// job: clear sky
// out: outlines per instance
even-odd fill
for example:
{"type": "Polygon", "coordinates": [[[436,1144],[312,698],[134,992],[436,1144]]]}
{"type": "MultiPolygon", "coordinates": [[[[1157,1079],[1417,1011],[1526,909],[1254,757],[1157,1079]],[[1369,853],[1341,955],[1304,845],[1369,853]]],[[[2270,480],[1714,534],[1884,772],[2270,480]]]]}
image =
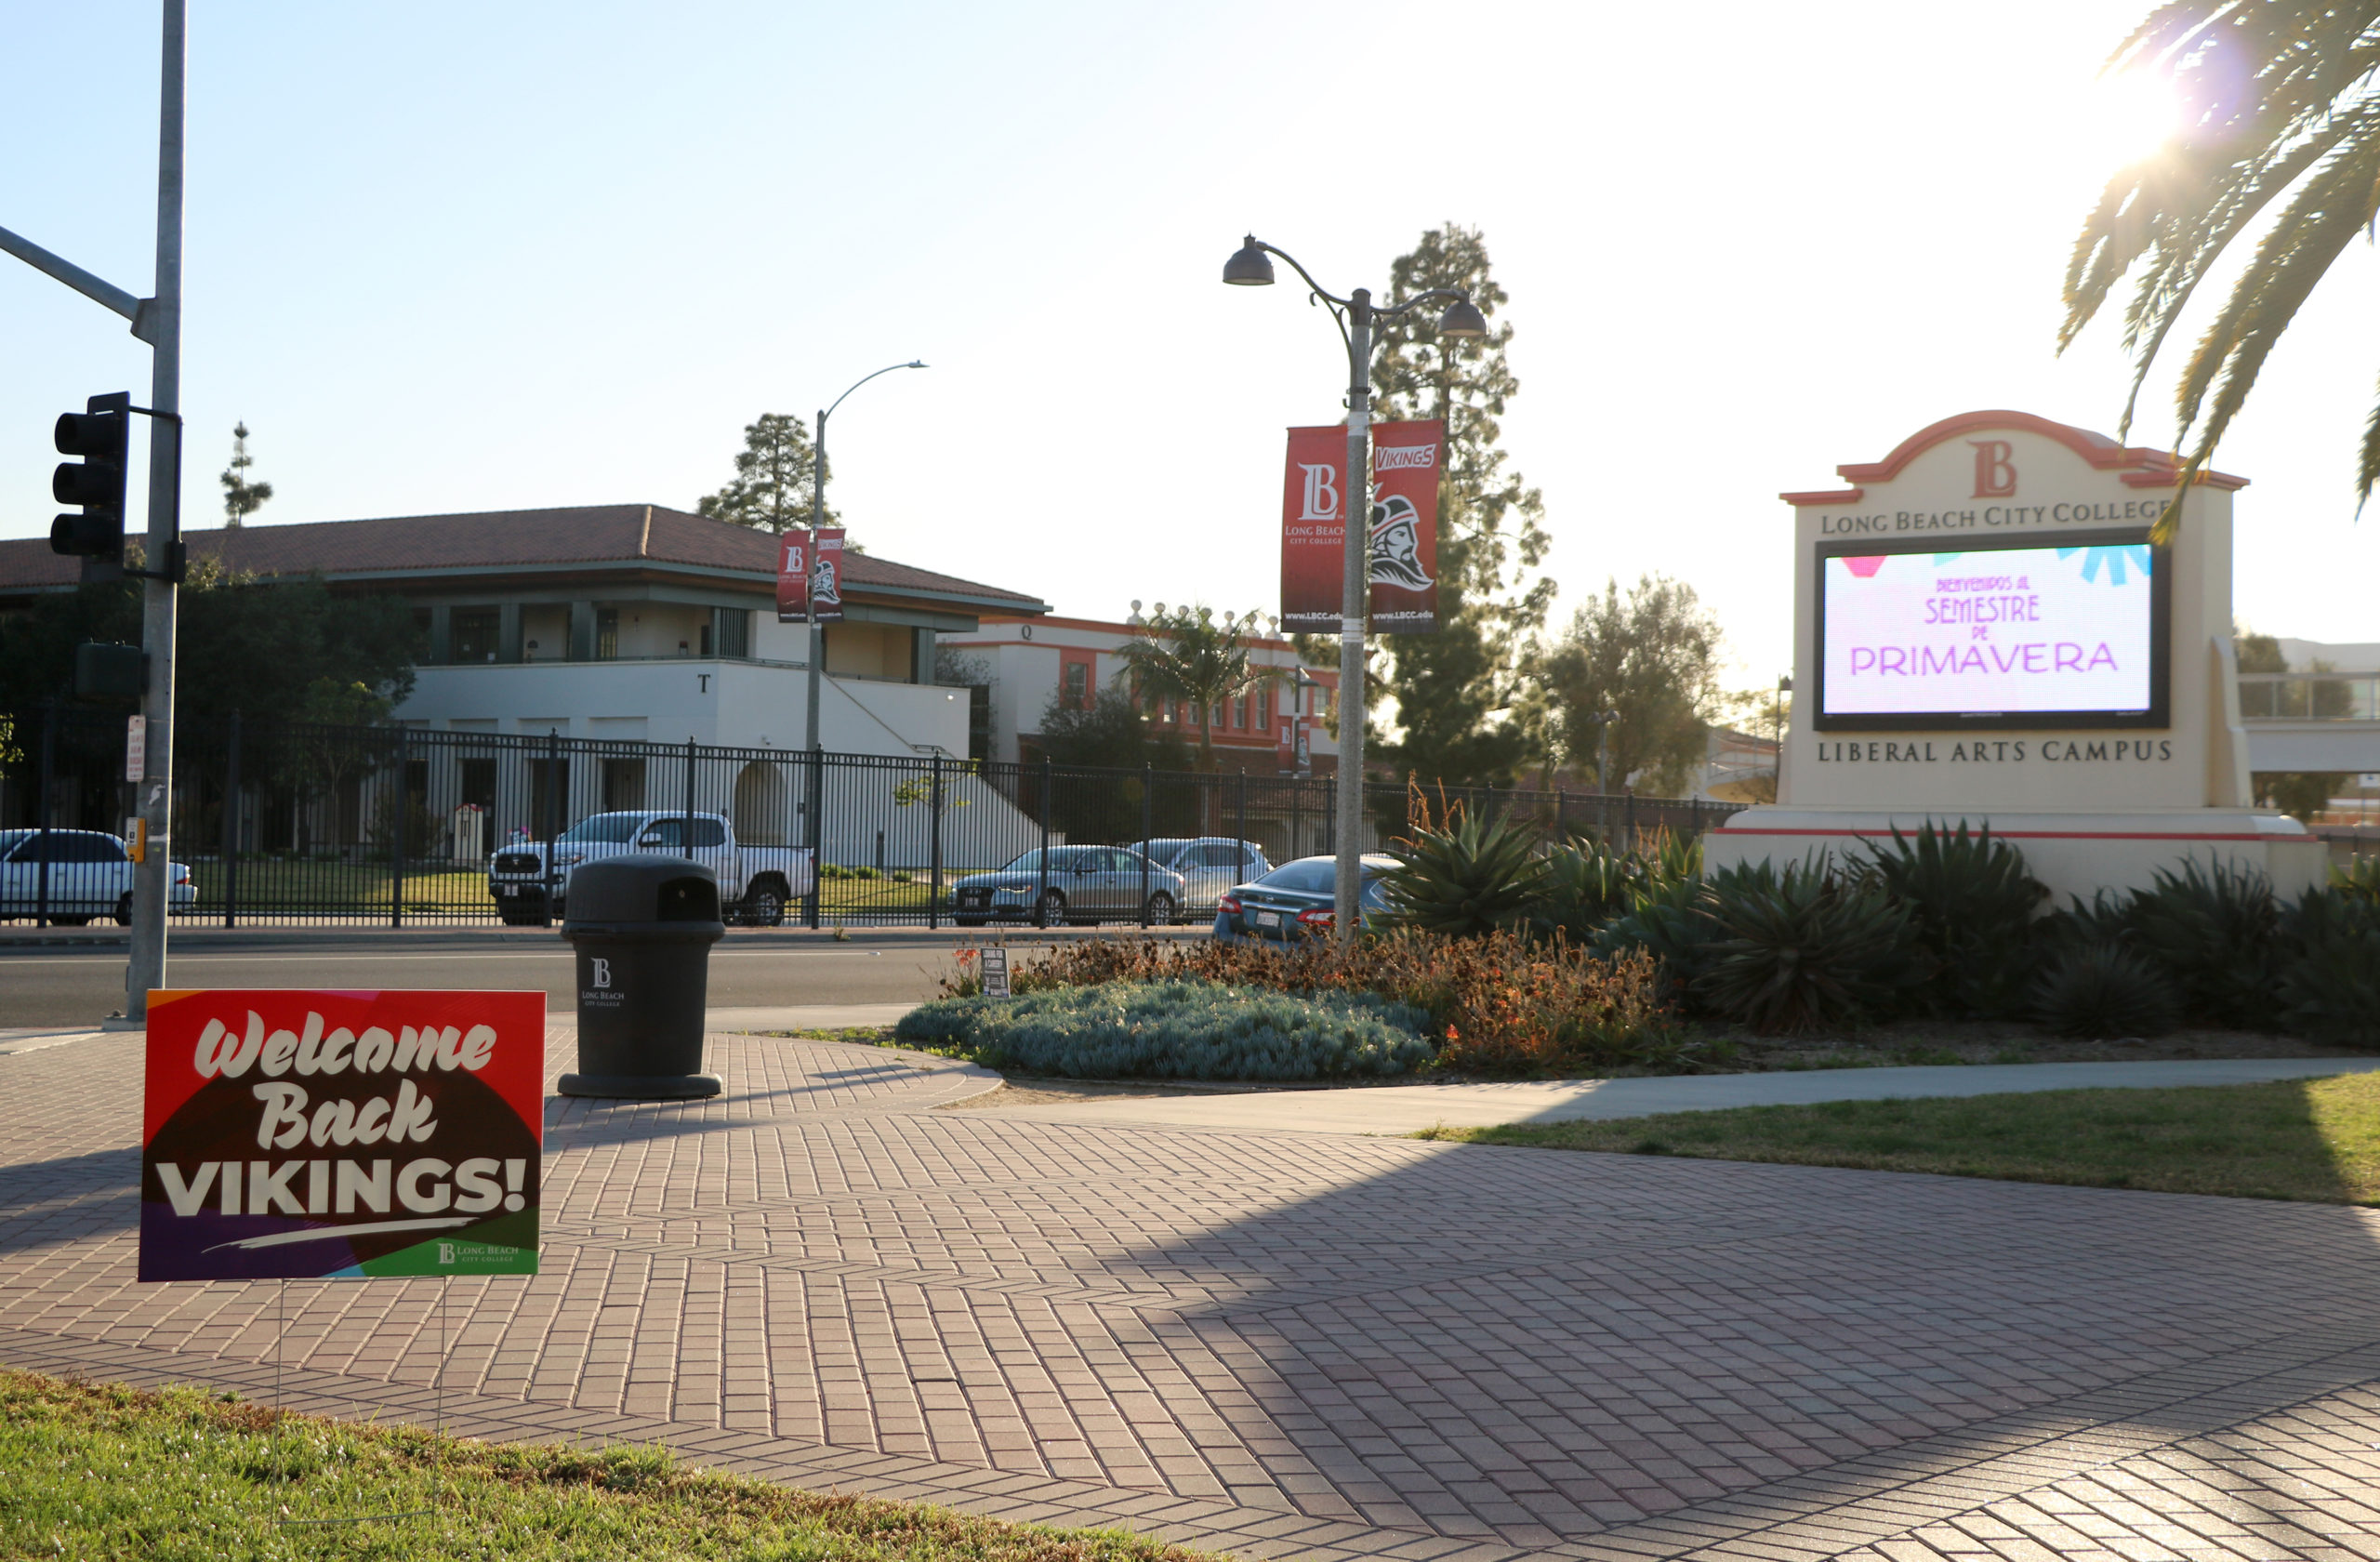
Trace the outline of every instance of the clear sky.
{"type": "MultiPolygon", "coordinates": [[[[251,523],[605,502],[693,503],[729,476],[743,425],[763,410],[809,414],[866,372],[917,356],[933,366],[868,385],[834,419],[835,501],[873,552],[1041,595],[1064,614],[1120,616],[1133,598],[1275,608],[1282,428],[1338,417],[1344,361],[1331,324],[1292,288],[1225,289],[1219,269],[1248,229],[1293,252],[1335,290],[1374,285],[1424,228],[1449,219],[1481,227],[1506,287],[1522,390],[1504,427],[1515,466],[1544,491],[1564,601],[1652,570],[1688,579],[1721,614],[1742,685],[1772,678],[1788,656],[1791,511],[1777,499],[1956,411],[2010,406],[2112,432],[2126,371],[2110,327],[2054,358],[2061,271],[2075,227],[2117,159],[2155,136],[2155,97],[2097,84],[2096,68],[2148,0],[2016,0],[1985,9],[1895,4],[1623,7],[1586,4],[814,5],[435,4],[362,7],[192,0],[185,378],[187,524],[216,525],[234,420],[278,496],[251,523]]],[[[2326,641],[2379,641],[2380,515],[2356,524],[2350,473],[2380,343],[2371,253],[2356,249],[2272,360],[2219,464],[2254,481],[2240,497],[2239,614],[2258,629],[2326,641]]],[[[156,7],[126,0],[8,9],[0,56],[0,222],[142,294],[148,292],[153,205],[156,7]]],[[[114,316],[0,257],[0,536],[46,533],[51,418],[98,390],[147,388],[147,354],[114,316]]],[[[2171,439],[2162,395],[2133,437],[2171,439]]]]}

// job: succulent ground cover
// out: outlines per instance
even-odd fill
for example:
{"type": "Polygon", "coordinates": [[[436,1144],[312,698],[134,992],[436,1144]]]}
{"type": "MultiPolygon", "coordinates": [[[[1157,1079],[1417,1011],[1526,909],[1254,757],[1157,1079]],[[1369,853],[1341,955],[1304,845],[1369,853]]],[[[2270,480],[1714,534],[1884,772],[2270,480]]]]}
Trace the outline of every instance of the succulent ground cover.
{"type": "Polygon", "coordinates": [[[2096,1090],[1723,1109],[1603,1121],[1428,1131],[1418,1137],[1468,1143],[1837,1167],[2195,1194],[2360,1204],[2380,1203],[2380,1076],[2360,1074],[2312,1080],[2213,1087],[2096,1090]]]}
{"type": "Polygon", "coordinates": [[[189,1388],[154,1393],[0,1370],[0,1555],[196,1562],[239,1557],[374,1559],[377,1562],[586,1562],[612,1558],[749,1558],[790,1562],[1206,1562],[1205,1555],[1113,1531],[1064,1531],[1007,1524],[920,1505],[812,1493],[690,1469],[661,1449],[494,1446],[417,1431],[297,1416],[189,1388]],[[429,1508],[426,1516],[390,1522],[312,1527],[301,1521],[429,1508]]]}
{"type": "Polygon", "coordinates": [[[1104,1079],[1137,1078],[1274,1081],[1405,1075],[1431,1064],[1436,1053],[1426,1012],[1365,992],[1290,992],[1273,987],[1175,979],[1046,987],[1012,998],[956,997],[934,1000],[910,1012],[893,1030],[896,1042],[964,1052],[987,1066],[1064,1078],[1104,1079]]]}

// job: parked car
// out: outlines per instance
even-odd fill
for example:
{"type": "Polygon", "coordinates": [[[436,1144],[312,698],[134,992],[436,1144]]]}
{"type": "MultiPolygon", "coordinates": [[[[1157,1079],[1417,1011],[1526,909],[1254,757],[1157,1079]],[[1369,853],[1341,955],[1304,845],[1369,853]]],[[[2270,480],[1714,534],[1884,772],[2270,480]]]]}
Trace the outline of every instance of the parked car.
{"type": "MultiPolygon", "coordinates": [[[[731,823],[722,814],[697,813],[692,815],[692,851],[686,848],[687,815],[681,812],[628,811],[592,814],[561,833],[551,849],[556,883],[552,918],[566,914],[568,877],[580,863],[636,851],[654,851],[692,856],[717,874],[722,904],[733,920],[759,926],[782,923],[789,902],[811,892],[813,879],[808,848],[749,846],[736,841],[731,823]]],[[[490,858],[489,885],[503,920],[509,925],[546,920],[547,845],[535,841],[508,844],[490,858]]]]}
{"type": "Polygon", "coordinates": [[[1040,850],[1028,851],[996,871],[962,877],[953,886],[954,920],[960,926],[979,926],[992,920],[1034,920],[1046,925],[1095,923],[1109,917],[1140,920],[1144,913],[1143,884],[1147,883],[1146,919],[1155,925],[1173,922],[1187,891],[1183,875],[1146,861],[1140,853],[1127,848],[1104,846],[1061,846],[1049,849],[1046,888],[1040,850]]]}
{"type": "MultiPolygon", "coordinates": [[[[1230,939],[1289,940],[1329,932],[1335,920],[1336,858],[1312,855],[1280,866],[1256,882],[1239,884],[1222,897],[1213,926],[1214,937],[1230,939]]],[[[1389,908],[1382,876],[1400,866],[1393,856],[1367,854],[1360,858],[1363,883],[1357,899],[1366,924],[1389,908]]]]}
{"type": "MultiPolygon", "coordinates": [[[[51,923],[80,927],[99,917],[112,917],[121,925],[130,925],[132,883],[135,868],[123,840],[109,833],[82,830],[12,829],[0,832],[0,918],[37,917],[46,903],[51,923]],[[47,864],[47,895],[43,893],[43,864],[47,864]]],[[[169,911],[185,913],[195,907],[196,894],[188,866],[168,862],[169,911]]]]}
{"type": "Polygon", "coordinates": [[[1197,838],[1165,838],[1126,844],[1141,847],[1155,864],[1180,873],[1185,881],[1183,908],[1203,914],[1217,907],[1223,894],[1235,885],[1259,879],[1272,871],[1273,866],[1256,841],[1212,836],[1197,838]]]}

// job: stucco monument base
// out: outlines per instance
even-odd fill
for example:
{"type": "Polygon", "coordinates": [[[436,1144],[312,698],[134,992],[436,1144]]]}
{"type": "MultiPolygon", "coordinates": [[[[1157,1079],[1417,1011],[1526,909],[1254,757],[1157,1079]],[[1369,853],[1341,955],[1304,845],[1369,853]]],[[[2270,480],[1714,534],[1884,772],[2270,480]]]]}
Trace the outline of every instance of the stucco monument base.
{"type": "Polygon", "coordinates": [[[1703,838],[1705,872],[1746,863],[1768,862],[1779,868],[1826,854],[1840,867],[1871,861],[1862,842],[1872,841],[1890,850],[1894,827],[1908,837],[1930,821],[1940,830],[1986,827],[2021,852],[2031,875],[2050,889],[2056,907],[2065,908],[2070,895],[2089,904],[2100,890],[2148,889],[2161,868],[2178,873],[2188,861],[2218,863],[2262,874],[2285,901],[2326,881],[2328,859],[2324,842],[2294,818],[2242,810],[2199,808],[2109,813],[1867,809],[1786,805],[1756,807],[1739,814],[1703,838]]]}

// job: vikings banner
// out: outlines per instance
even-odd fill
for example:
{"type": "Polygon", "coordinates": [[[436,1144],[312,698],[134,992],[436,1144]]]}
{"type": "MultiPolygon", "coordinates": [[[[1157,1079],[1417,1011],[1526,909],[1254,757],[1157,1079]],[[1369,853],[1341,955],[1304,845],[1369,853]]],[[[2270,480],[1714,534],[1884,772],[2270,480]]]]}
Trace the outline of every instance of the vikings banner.
{"type": "Polygon", "coordinates": [[[420,990],[335,991],[152,990],[149,1001],[139,1269],[141,1281],[536,1273],[544,1085],[544,993],[420,990]]]}
{"type": "Polygon", "coordinates": [[[844,528],[823,528],[815,531],[812,589],[814,594],[817,621],[823,624],[841,621],[844,616],[841,590],[845,532],[844,528]]]}
{"type": "Polygon", "coordinates": [[[1347,435],[1343,426],[1289,429],[1283,516],[1281,601],[1281,628],[1291,632],[1331,633],[1340,629],[1342,587],[1343,495],[1347,435]]]}
{"type": "Polygon", "coordinates": [[[812,534],[806,529],[790,529],[779,535],[779,569],[777,584],[777,611],[780,623],[806,621],[812,534]]]}
{"type": "Polygon", "coordinates": [[[1435,631],[1437,502],[1445,440],[1442,420],[1376,423],[1371,431],[1372,499],[1368,535],[1371,626],[1379,633],[1427,633],[1435,631]]]}
{"type": "MultiPolygon", "coordinates": [[[[1444,423],[1431,420],[1375,424],[1370,434],[1372,490],[1368,514],[1369,616],[1371,628],[1381,633],[1423,633],[1435,631],[1437,493],[1444,451],[1444,423]]],[[[1335,632],[1341,625],[1345,429],[1332,427],[1290,429],[1283,522],[1282,627],[1302,632],[1335,632]]]]}

